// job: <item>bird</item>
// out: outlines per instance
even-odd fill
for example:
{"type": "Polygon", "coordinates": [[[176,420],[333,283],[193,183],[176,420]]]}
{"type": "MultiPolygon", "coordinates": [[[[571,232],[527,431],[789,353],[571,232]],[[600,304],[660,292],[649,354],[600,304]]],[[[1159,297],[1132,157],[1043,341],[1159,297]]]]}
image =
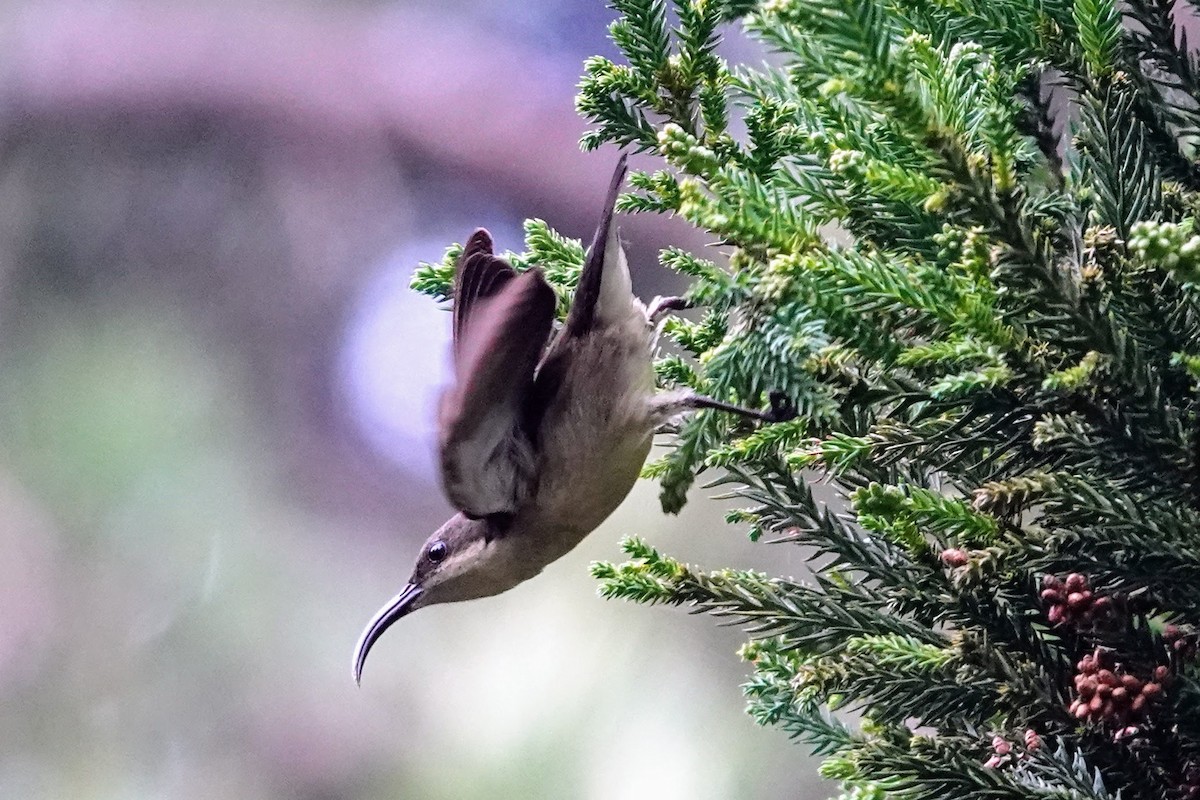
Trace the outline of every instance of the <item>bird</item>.
{"type": "Polygon", "coordinates": [[[650,450],[655,429],[688,409],[713,408],[769,422],[795,416],[785,399],[773,392],[769,412],[747,409],[686,390],[657,391],[652,361],[657,322],[664,313],[687,306],[681,298],[657,298],[648,308],[633,293],[627,259],[613,217],[626,170],[626,154],[620,156],[565,321],[555,333],[556,294],[538,266],[519,272],[495,254],[491,235],[482,227],[471,234],[456,262],[453,290],[452,333],[453,378],[438,407],[438,443],[443,489],[457,512],[422,544],[408,584],[369,621],[355,647],[353,675],[359,685],[367,655],[384,632],[401,618],[424,606],[496,596],[535,576],[574,547],[609,516],[633,488],[650,450]]]}

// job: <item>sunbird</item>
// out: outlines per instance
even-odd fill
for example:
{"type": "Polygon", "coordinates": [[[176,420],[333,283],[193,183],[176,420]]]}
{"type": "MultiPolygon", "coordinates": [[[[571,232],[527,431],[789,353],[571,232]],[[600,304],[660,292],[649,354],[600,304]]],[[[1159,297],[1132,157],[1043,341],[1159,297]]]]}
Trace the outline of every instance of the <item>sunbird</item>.
{"type": "Polygon", "coordinates": [[[453,296],[453,383],[442,395],[438,415],[440,465],[444,493],[458,512],[424,542],[407,585],[371,619],[357,643],[353,676],[358,683],[370,648],[394,622],[422,606],[495,596],[533,577],[577,545],[615,510],[632,488],[649,453],[655,428],[688,409],[715,408],[770,422],[794,415],[785,398],[773,392],[769,412],[746,409],[683,389],[657,392],[651,356],[658,318],[665,312],[687,306],[680,298],[657,298],[648,309],[633,293],[628,265],[612,216],[626,170],[626,156],[621,155],[565,322],[555,335],[556,295],[537,266],[520,273],[494,253],[491,234],[480,228],[469,237],[456,263],[453,296]]]}

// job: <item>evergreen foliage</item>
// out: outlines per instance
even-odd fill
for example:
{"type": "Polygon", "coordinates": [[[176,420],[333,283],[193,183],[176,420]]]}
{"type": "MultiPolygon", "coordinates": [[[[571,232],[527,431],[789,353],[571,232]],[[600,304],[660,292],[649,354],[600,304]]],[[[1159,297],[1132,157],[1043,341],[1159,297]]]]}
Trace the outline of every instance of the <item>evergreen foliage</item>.
{"type": "MultiPolygon", "coordinates": [[[[664,331],[679,349],[659,362],[660,381],[753,406],[781,388],[802,412],[797,420],[752,430],[720,414],[699,413],[680,427],[671,453],[645,470],[661,483],[664,509],[677,510],[699,472],[717,469],[717,483],[745,501],[728,519],[751,535],[806,549],[817,566],[811,583],[731,570],[705,571],[682,564],[635,538],[625,542],[628,564],[594,566],[605,596],[691,607],[745,627],[749,712],[827,756],[822,774],[841,782],[844,798],[1042,798],[1188,800],[1200,797],[1200,480],[1197,390],[1200,379],[1200,171],[1197,167],[1200,70],[1175,21],[1185,6],[1162,0],[613,0],[619,17],[610,30],[624,60],[588,59],[577,108],[594,126],[581,142],[585,150],[614,143],[663,158],[664,170],[634,174],[621,211],[680,215],[724,245],[725,265],[669,249],[661,261],[693,279],[688,298],[705,310],[698,320],[673,320],[664,331]],[[733,67],[719,56],[718,39],[736,26],[773,51],[767,65],[733,67]],[[809,487],[823,480],[840,492],[842,502],[822,504],[809,487]],[[838,717],[847,709],[862,714],[856,725],[838,717]]],[[[517,267],[541,264],[565,300],[576,277],[583,251],[534,220],[517,267]]],[[[422,266],[414,286],[445,299],[455,251],[442,264],[422,266]]]]}

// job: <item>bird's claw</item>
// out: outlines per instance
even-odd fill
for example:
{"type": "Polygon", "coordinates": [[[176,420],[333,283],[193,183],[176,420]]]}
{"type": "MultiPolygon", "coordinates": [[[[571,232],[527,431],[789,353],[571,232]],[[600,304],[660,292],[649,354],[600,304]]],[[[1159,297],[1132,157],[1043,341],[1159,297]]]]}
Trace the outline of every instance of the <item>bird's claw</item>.
{"type": "Polygon", "coordinates": [[[769,410],[763,414],[764,421],[770,423],[784,422],[795,418],[799,415],[795,405],[782,390],[770,390],[768,395],[770,404],[769,410]]]}
{"type": "Polygon", "coordinates": [[[659,296],[654,299],[647,310],[647,318],[652,326],[656,326],[663,316],[671,312],[685,310],[692,307],[692,302],[682,296],[671,296],[665,297],[659,296]]]}

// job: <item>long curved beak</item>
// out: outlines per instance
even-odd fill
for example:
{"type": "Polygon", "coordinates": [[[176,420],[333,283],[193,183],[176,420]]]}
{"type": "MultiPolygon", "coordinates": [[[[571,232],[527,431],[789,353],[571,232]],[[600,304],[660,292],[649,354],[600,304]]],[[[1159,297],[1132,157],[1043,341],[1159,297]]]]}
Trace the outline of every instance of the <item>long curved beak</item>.
{"type": "Polygon", "coordinates": [[[415,602],[422,594],[422,589],[415,584],[410,583],[374,616],[363,631],[356,646],[354,670],[355,683],[361,685],[361,675],[366,658],[372,646],[391,625],[416,608],[415,602]]]}

